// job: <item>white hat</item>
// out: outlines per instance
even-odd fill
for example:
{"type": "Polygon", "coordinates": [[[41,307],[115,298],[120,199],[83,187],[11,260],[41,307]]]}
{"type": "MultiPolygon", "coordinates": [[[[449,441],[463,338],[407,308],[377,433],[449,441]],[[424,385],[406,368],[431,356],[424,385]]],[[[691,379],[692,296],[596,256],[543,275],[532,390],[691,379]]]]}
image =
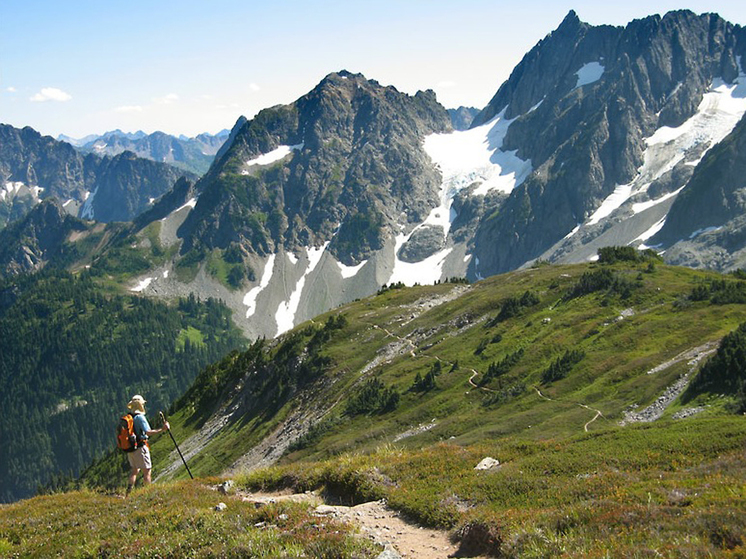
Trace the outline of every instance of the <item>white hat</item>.
{"type": "Polygon", "coordinates": [[[127,408],[132,411],[138,411],[143,413],[145,412],[144,405],[146,401],[141,395],[137,394],[132,397],[130,401],[127,405],[127,408]]]}

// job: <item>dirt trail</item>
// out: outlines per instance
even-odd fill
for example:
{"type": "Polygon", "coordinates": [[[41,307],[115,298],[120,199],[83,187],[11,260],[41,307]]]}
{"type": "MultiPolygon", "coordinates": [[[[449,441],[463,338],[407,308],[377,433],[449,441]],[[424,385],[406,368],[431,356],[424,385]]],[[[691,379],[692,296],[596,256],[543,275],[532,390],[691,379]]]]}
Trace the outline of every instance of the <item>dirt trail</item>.
{"type": "Polygon", "coordinates": [[[591,420],[584,424],[584,431],[588,432],[589,425],[595,421],[600,417],[605,419],[601,411],[590,407],[584,404],[575,402],[564,402],[560,400],[556,400],[549,397],[543,394],[538,387],[535,386],[534,388],[537,393],[542,399],[558,403],[566,403],[570,405],[578,406],[585,409],[595,413],[594,417],[591,420]]]}
{"type": "Polygon", "coordinates": [[[296,494],[255,493],[236,495],[243,500],[259,505],[278,502],[285,500],[307,503],[314,508],[314,514],[321,518],[332,518],[358,526],[362,535],[383,546],[388,552],[382,557],[389,557],[443,559],[454,555],[458,547],[451,542],[447,532],[424,528],[405,521],[382,501],[375,501],[353,506],[332,505],[326,504],[320,496],[314,493],[296,494]]]}

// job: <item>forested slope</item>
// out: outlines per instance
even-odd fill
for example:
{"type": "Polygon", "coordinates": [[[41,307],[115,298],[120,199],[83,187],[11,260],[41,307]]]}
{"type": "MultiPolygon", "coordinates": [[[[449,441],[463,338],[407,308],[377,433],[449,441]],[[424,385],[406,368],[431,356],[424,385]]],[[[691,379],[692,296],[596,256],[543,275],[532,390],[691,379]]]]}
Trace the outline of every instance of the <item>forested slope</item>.
{"type": "Polygon", "coordinates": [[[243,343],[242,337],[231,323],[229,310],[217,300],[181,299],[174,305],[134,296],[105,294],[87,274],[77,277],[65,272],[52,270],[33,276],[25,276],[0,283],[0,407],[3,411],[3,420],[0,424],[0,440],[5,450],[0,455],[0,502],[29,496],[57,472],[75,474],[98,454],[113,446],[113,432],[118,416],[133,393],[145,394],[150,410],[161,409],[187,389],[200,369],[243,343]]]}

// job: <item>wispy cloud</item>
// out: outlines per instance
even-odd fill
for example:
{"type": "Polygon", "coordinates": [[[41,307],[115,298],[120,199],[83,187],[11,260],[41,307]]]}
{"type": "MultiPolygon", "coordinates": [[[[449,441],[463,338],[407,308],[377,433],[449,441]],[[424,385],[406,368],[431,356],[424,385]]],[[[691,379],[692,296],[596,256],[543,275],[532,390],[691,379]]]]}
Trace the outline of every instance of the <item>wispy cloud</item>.
{"type": "Polygon", "coordinates": [[[6,88],[6,91],[10,93],[14,93],[18,91],[17,90],[15,87],[11,86],[10,86],[6,88]]]}
{"type": "Polygon", "coordinates": [[[65,102],[71,100],[73,96],[57,88],[48,87],[40,89],[42,90],[29,98],[33,102],[43,102],[50,101],[65,102]]]}
{"type": "Polygon", "coordinates": [[[179,101],[179,96],[174,93],[170,93],[162,97],[152,99],[155,103],[165,105],[171,104],[179,101]]]}
{"type": "Polygon", "coordinates": [[[138,105],[129,105],[117,107],[113,110],[118,113],[138,113],[143,111],[143,107],[138,105]]]}

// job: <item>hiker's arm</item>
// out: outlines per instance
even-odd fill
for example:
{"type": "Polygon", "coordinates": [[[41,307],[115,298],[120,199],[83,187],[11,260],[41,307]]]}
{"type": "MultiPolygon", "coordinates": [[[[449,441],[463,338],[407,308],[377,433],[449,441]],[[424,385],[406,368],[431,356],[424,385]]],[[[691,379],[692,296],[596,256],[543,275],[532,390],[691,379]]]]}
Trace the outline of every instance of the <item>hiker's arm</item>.
{"type": "Polygon", "coordinates": [[[146,431],[146,436],[151,436],[155,434],[161,433],[170,429],[170,424],[166,421],[162,427],[158,429],[153,429],[146,431]]]}

